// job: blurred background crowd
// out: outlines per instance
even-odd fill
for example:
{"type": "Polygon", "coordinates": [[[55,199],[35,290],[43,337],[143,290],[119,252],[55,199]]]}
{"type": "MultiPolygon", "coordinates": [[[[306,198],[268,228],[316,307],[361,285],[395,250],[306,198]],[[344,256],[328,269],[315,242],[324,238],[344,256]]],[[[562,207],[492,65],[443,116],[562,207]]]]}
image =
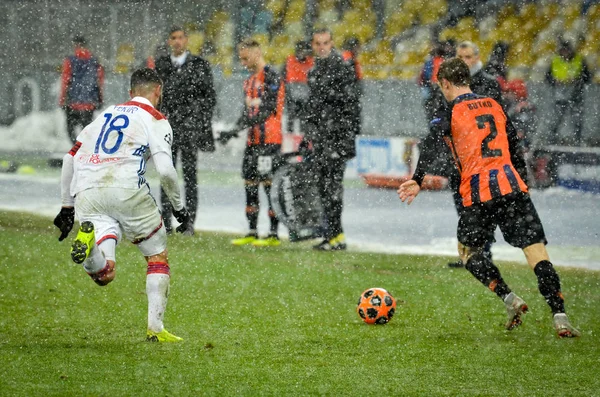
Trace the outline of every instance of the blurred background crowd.
{"type": "Polygon", "coordinates": [[[314,27],[329,27],[339,50],[350,38],[355,44],[364,79],[363,132],[370,136],[423,136],[427,130],[423,102],[428,89],[423,73],[435,58],[452,56],[456,44],[468,40],[476,45],[485,71],[499,80],[506,101],[520,112],[523,108],[535,116],[529,122],[531,140],[545,143],[600,146],[600,2],[592,0],[257,0],[172,1],[139,0],[135,1],[49,0],[43,2],[6,0],[0,6],[0,47],[4,56],[0,57],[3,78],[0,82],[0,123],[9,124],[16,118],[36,110],[49,110],[57,106],[57,84],[64,58],[71,50],[73,36],[82,34],[105,70],[105,103],[118,101],[131,71],[138,67],[151,64],[155,56],[166,51],[165,39],[169,26],[178,23],[188,31],[190,53],[204,57],[212,65],[218,97],[216,118],[226,123],[237,110],[240,84],[244,71],[236,57],[235,45],[250,36],[261,44],[268,63],[282,69],[298,42],[309,38],[314,27]],[[560,109],[557,87],[568,85],[580,93],[581,103],[560,109]]]}

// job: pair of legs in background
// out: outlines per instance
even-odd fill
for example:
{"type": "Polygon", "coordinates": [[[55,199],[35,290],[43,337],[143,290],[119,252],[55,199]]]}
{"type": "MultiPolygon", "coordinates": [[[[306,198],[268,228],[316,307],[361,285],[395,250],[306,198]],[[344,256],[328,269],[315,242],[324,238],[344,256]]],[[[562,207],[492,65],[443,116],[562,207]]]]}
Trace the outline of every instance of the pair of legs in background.
{"type": "Polygon", "coordinates": [[[508,320],[505,328],[510,330],[522,324],[521,316],[529,310],[524,300],[515,294],[504,281],[498,268],[484,253],[484,245],[493,239],[494,230],[499,226],[506,241],[511,245],[522,249],[529,265],[533,270],[537,278],[539,291],[549,306],[553,315],[553,324],[559,337],[576,337],[581,334],[570,323],[565,312],[564,300],[559,277],[551,262],[545,246],[546,240],[543,227],[529,194],[520,192],[509,194],[487,202],[472,205],[463,209],[459,221],[457,235],[459,242],[458,247],[459,255],[467,270],[478,280],[503,300],[507,310],[508,320]]]}
{"type": "Polygon", "coordinates": [[[247,245],[251,245],[260,247],[267,246],[277,246],[281,244],[278,235],[278,228],[279,222],[273,208],[271,194],[272,177],[278,166],[280,159],[281,146],[272,144],[247,146],[245,149],[242,167],[242,177],[244,180],[244,185],[246,202],[245,213],[248,221],[249,231],[247,235],[241,238],[232,240],[231,243],[236,246],[247,245]],[[268,236],[263,239],[259,239],[258,228],[258,221],[260,210],[260,185],[262,185],[267,198],[270,227],[268,236]]]}
{"type": "MultiPolygon", "coordinates": [[[[177,130],[177,134],[174,133],[174,140],[172,146],[172,155],[174,166],[177,166],[178,155],[181,154],[181,160],[183,180],[185,195],[185,206],[189,211],[192,224],[196,223],[195,222],[198,203],[198,189],[197,172],[198,150],[199,152],[198,134],[194,131],[177,130]]],[[[161,203],[163,220],[167,233],[172,233],[173,229],[172,224],[172,220],[173,208],[166,193],[161,186],[161,203]]]]}
{"type": "Polygon", "coordinates": [[[584,117],[583,110],[584,112],[583,96],[581,99],[558,101],[555,102],[555,106],[553,114],[554,116],[550,130],[549,141],[550,144],[562,144],[563,142],[559,134],[561,127],[566,126],[566,119],[567,113],[570,113],[573,125],[573,139],[566,139],[565,142],[571,142],[574,140],[574,144],[581,145],[582,143],[582,136],[584,117]]]}
{"type": "Polygon", "coordinates": [[[147,341],[176,342],[183,340],[164,329],[163,319],[167,304],[170,286],[170,269],[167,256],[167,241],[166,232],[157,206],[147,187],[139,189],[107,188],[96,188],[85,190],[76,196],[75,208],[77,216],[81,223],[77,236],[72,246],[71,256],[74,262],[82,264],[84,269],[98,285],[105,286],[115,278],[116,258],[116,244],[123,236],[138,246],[147,263],[146,282],[146,292],[148,300],[148,318],[147,341]]]}
{"type": "Polygon", "coordinates": [[[69,137],[73,144],[75,143],[78,135],[81,130],[93,121],[93,110],[76,110],[70,107],[66,107],[65,110],[67,129],[69,137]],[[76,127],[80,127],[79,129],[76,127]]]}
{"type": "Polygon", "coordinates": [[[345,250],[347,247],[342,225],[343,197],[343,182],[346,165],[346,160],[339,158],[330,158],[323,156],[319,156],[314,165],[314,171],[323,210],[323,241],[313,247],[316,250],[328,251],[345,250]]]}

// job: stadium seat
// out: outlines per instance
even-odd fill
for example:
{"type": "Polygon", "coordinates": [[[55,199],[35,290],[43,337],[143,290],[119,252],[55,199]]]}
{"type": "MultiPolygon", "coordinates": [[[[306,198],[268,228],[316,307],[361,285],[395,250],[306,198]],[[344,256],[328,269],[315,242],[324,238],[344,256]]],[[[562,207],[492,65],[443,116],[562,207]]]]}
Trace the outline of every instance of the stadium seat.
{"type": "Polygon", "coordinates": [[[282,15],[284,15],[283,14],[285,10],[285,0],[268,0],[265,4],[265,9],[269,11],[274,16],[278,17],[282,15]]]}
{"type": "Polygon", "coordinates": [[[304,25],[301,21],[297,21],[297,22],[290,23],[285,25],[284,32],[286,34],[291,38],[302,39],[304,36],[304,25]]]}
{"type": "Polygon", "coordinates": [[[519,67],[523,66],[528,67],[532,66],[535,60],[530,44],[524,41],[520,41],[515,43],[511,45],[506,61],[507,66],[510,68],[519,67]]]}
{"type": "MultiPolygon", "coordinates": [[[[516,16],[516,12],[514,4],[510,3],[509,3],[504,5],[504,6],[500,8],[496,15],[496,19],[498,23],[498,24],[502,24],[504,22],[509,18],[515,18],[516,16]]],[[[514,25],[517,26],[519,25],[514,25]]]]}
{"type": "Polygon", "coordinates": [[[229,14],[224,11],[216,11],[212,16],[207,22],[205,26],[205,34],[206,38],[215,41],[217,37],[221,34],[221,30],[223,26],[230,20],[229,14]]]}
{"type": "Polygon", "coordinates": [[[588,10],[586,14],[587,19],[591,22],[595,20],[597,24],[600,20],[600,3],[596,3],[591,6],[588,10]]]}
{"type": "Polygon", "coordinates": [[[405,0],[402,7],[404,11],[413,15],[417,15],[419,12],[424,6],[425,5],[422,0],[405,0]]]}
{"type": "Polygon", "coordinates": [[[464,17],[460,19],[455,28],[457,35],[456,37],[460,40],[478,41],[479,39],[474,17],[464,17]]]}
{"type": "Polygon", "coordinates": [[[552,20],[556,19],[561,11],[561,8],[558,3],[552,2],[548,2],[543,5],[538,16],[539,18],[540,16],[544,19],[548,20],[552,20]]]}
{"type": "Polygon", "coordinates": [[[388,40],[398,35],[403,32],[407,29],[411,27],[414,21],[415,13],[412,14],[408,12],[404,12],[401,10],[388,17],[385,23],[385,36],[388,40]]]}
{"type": "Polygon", "coordinates": [[[284,24],[294,23],[297,22],[301,22],[304,16],[305,12],[305,2],[297,0],[292,0],[289,4],[285,14],[284,20],[284,24]]]}
{"type": "Polygon", "coordinates": [[[447,4],[445,0],[432,0],[428,2],[427,7],[422,7],[419,12],[419,18],[421,24],[428,25],[436,22],[440,20],[447,12],[447,4]]]}
{"type": "Polygon", "coordinates": [[[339,20],[339,16],[337,11],[335,10],[322,10],[324,11],[320,11],[317,19],[316,23],[321,25],[328,26],[332,24],[337,23],[339,20]]]}
{"type": "Polygon", "coordinates": [[[280,33],[273,36],[271,39],[270,45],[275,48],[279,48],[286,47],[291,45],[293,47],[294,43],[290,40],[290,36],[284,33],[280,33]]]}
{"type": "Polygon", "coordinates": [[[527,3],[522,5],[520,9],[518,14],[522,21],[535,19],[537,14],[537,7],[535,3],[527,3]]]}
{"type": "Polygon", "coordinates": [[[370,11],[372,7],[372,3],[371,0],[350,0],[350,4],[353,9],[361,11],[370,11]]]}
{"type": "Polygon", "coordinates": [[[254,23],[254,33],[268,34],[270,32],[273,21],[273,15],[269,10],[263,9],[255,14],[254,23]]]}
{"type": "Polygon", "coordinates": [[[188,49],[192,55],[199,55],[201,51],[204,44],[204,34],[200,32],[196,31],[192,31],[188,33],[188,49]]]}

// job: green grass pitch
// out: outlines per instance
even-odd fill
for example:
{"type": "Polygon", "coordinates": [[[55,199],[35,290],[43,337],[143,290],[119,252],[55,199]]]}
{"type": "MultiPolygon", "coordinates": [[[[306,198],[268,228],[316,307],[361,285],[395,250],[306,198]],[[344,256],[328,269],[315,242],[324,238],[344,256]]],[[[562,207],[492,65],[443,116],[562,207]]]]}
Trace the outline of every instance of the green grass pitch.
{"type": "Polygon", "coordinates": [[[505,311],[502,302],[464,270],[445,267],[450,258],[341,252],[312,252],[309,245],[285,243],[274,249],[232,248],[228,242],[231,236],[203,232],[192,238],[169,237],[169,257],[172,269],[171,294],[166,319],[167,329],[186,340],[181,344],[165,345],[144,342],[146,321],[145,262],[135,247],[124,241],[117,247],[117,278],[105,288],[97,287],[80,267],[69,261],[69,241],[59,243],[50,219],[27,214],[0,212],[0,396],[75,396],[320,395],[339,396],[380,395],[415,396],[591,396],[600,394],[600,272],[559,267],[569,315],[584,336],[575,340],[559,340],[552,329],[550,312],[537,290],[535,275],[526,265],[500,263],[505,280],[531,306],[522,326],[511,332],[504,331],[505,311]],[[398,313],[387,326],[364,325],[354,310],[360,293],[370,287],[386,287],[398,300],[398,313]]]}

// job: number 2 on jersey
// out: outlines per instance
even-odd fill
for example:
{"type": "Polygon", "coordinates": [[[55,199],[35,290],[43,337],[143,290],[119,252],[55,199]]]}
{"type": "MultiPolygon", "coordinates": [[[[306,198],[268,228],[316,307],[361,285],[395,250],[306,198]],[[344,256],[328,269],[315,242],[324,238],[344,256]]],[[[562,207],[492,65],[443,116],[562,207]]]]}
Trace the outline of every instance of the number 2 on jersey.
{"type": "Polygon", "coordinates": [[[122,130],[129,125],[129,118],[125,115],[118,115],[113,118],[111,113],[106,113],[103,115],[106,119],[96,143],[94,153],[98,153],[101,148],[105,154],[114,154],[119,148],[123,139],[123,134],[122,130]],[[112,147],[107,147],[106,145],[109,137],[112,132],[117,132],[117,137],[116,141],[112,147]],[[122,119],[122,123],[118,121],[122,119]]]}
{"type": "Polygon", "coordinates": [[[493,115],[489,114],[485,114],[476,117],[477,125],[478,129],[486,129],[486,124],[489,129],[489,133],[483,140],[481,144],[481,153],[483,158],[498,157],[502,156],[502,152],[501,149],[490,149],[489,144],[492,141],[497,137],[498,133],[497,129],[493,115]]]}

